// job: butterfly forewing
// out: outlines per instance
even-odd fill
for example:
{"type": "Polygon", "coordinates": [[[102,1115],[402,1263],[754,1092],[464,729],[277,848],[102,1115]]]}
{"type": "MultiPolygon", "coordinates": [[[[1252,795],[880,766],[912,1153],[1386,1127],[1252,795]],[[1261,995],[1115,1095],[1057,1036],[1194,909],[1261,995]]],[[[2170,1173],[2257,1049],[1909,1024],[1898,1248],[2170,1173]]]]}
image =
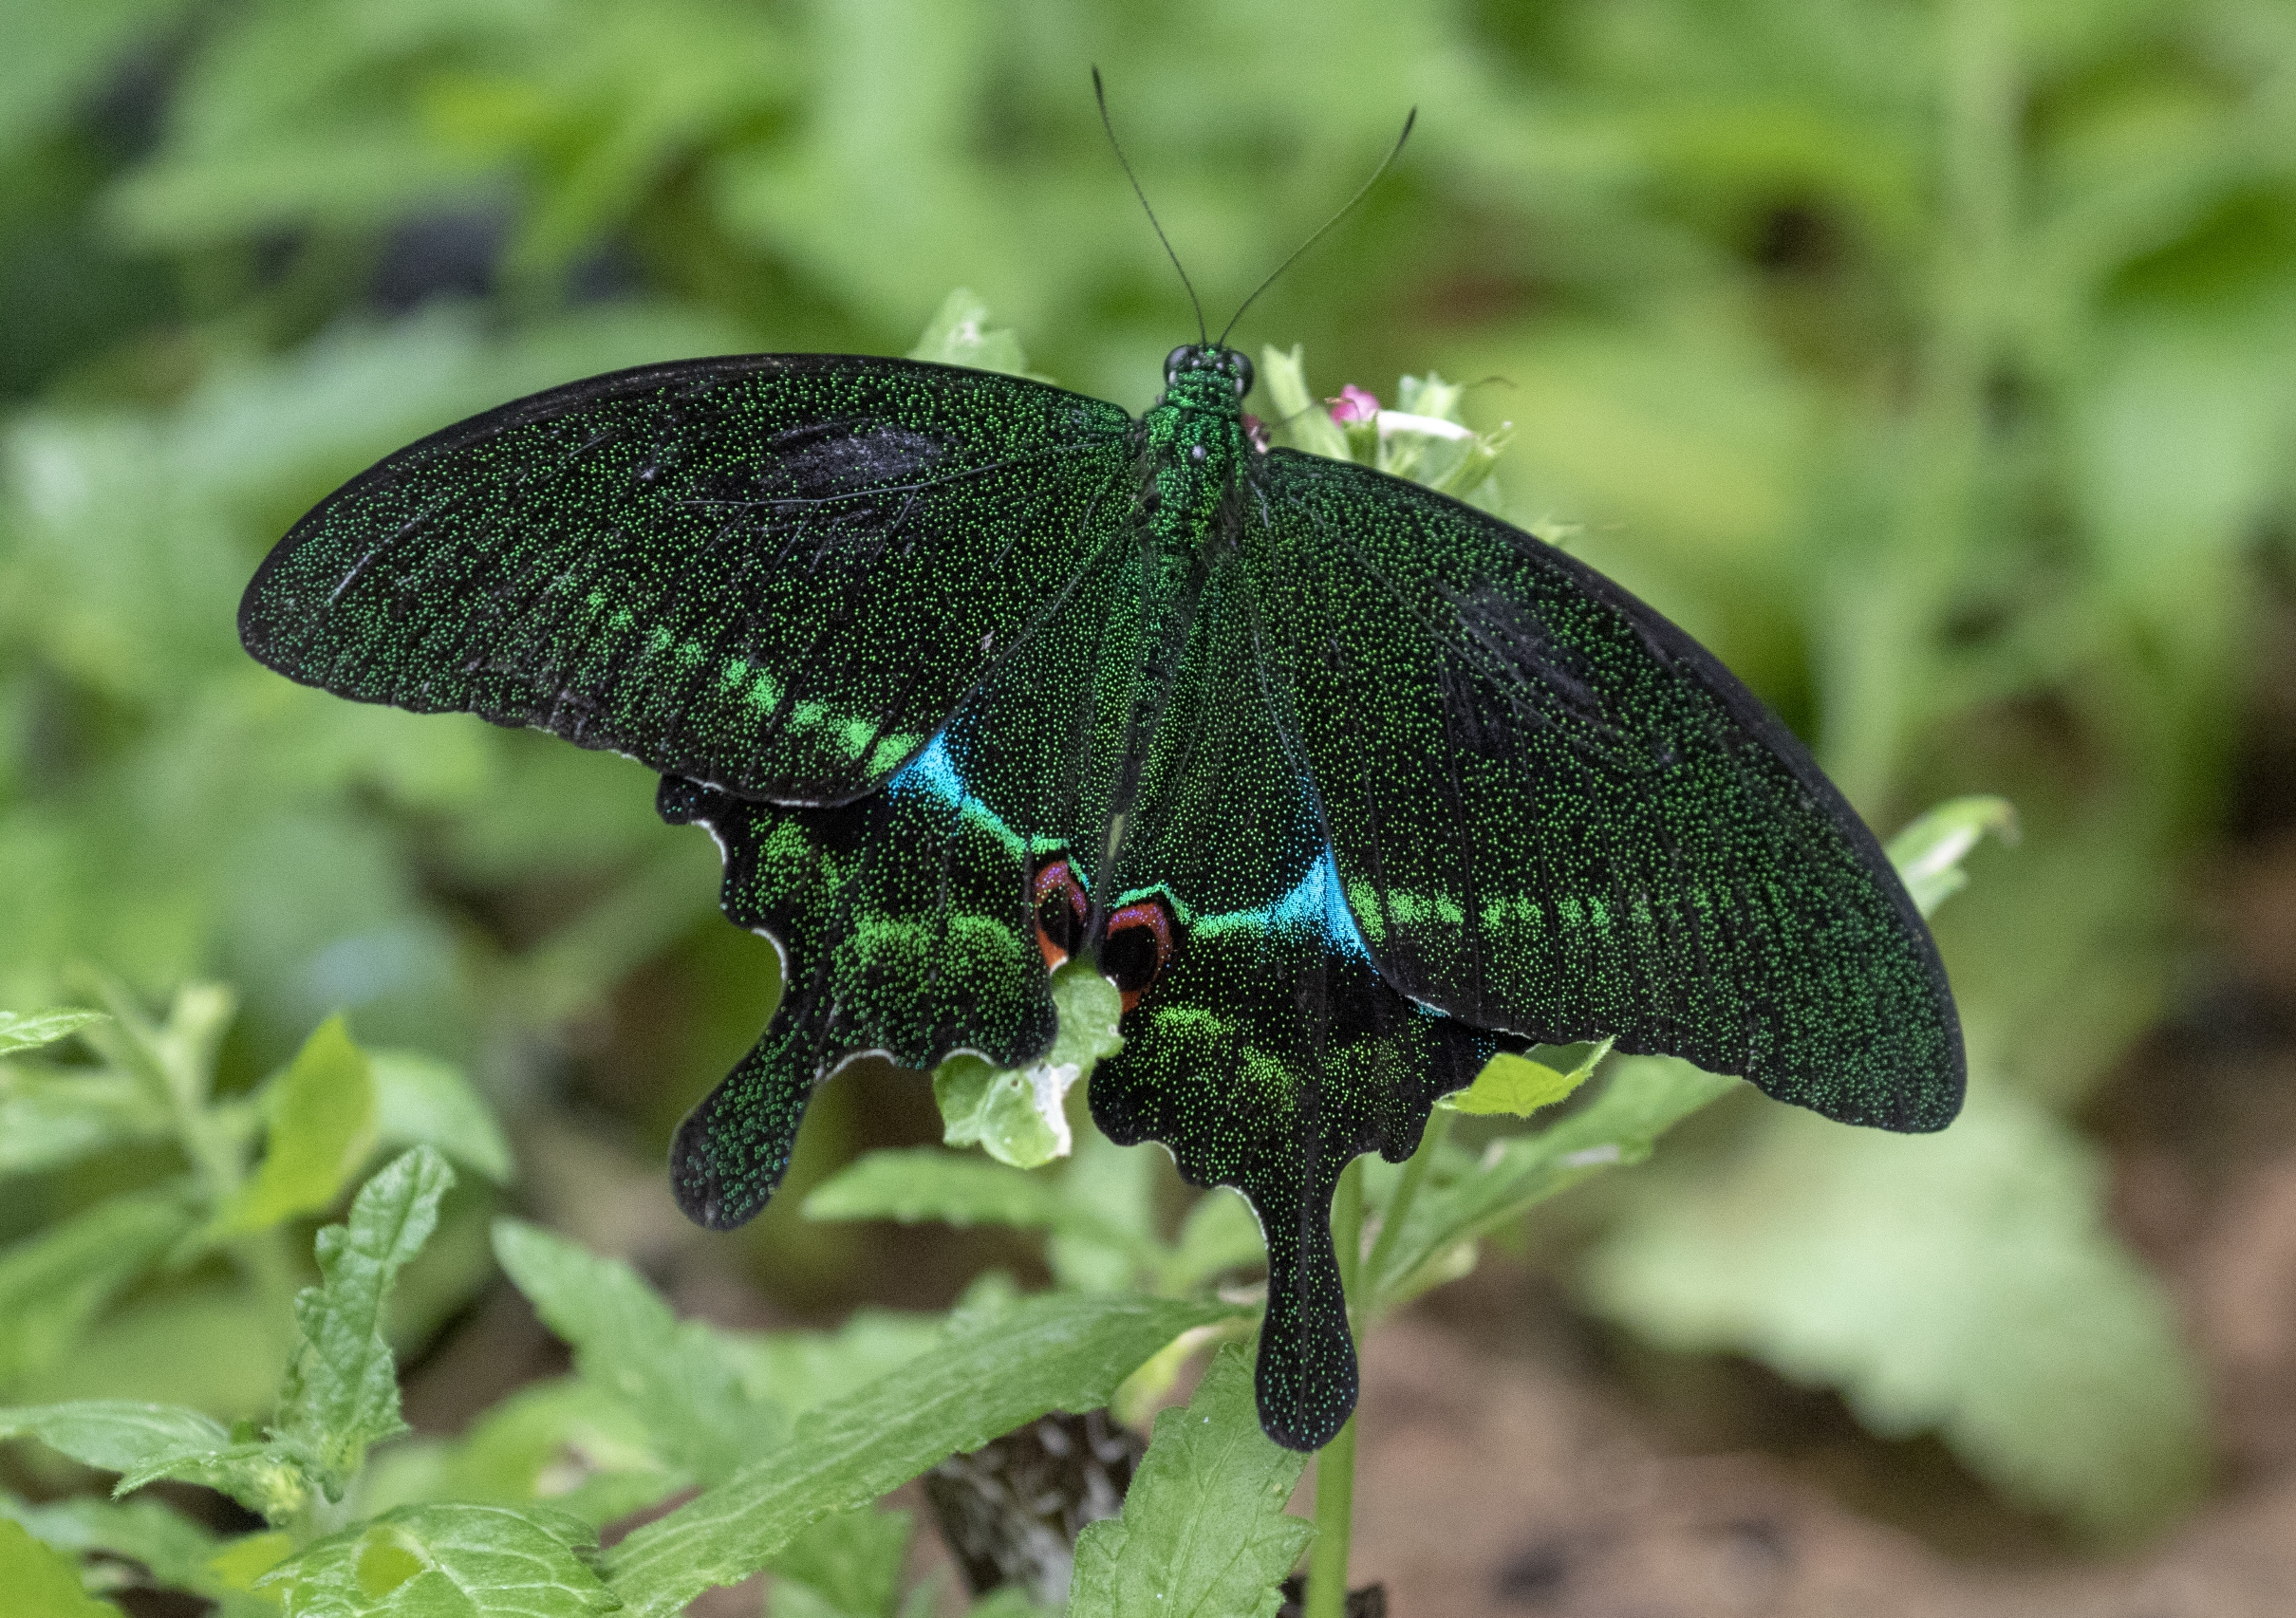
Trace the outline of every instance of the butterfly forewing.
{"type": "Polygon", "coordinates": [[[651,367],[591,380],[502,407],[395,455],[322,503],[282,541],[247,590],[239,624],[249,651],[289,677],[356,698],[423,711],[464,710],[631,754],[661,771],[781,802],[837,803],[874,791],[924,745],[962,697],[1059,599],[1095,548],[1130,518],[1129,417],[1117,407],[1018,378],[907,362],[831,356],[756,356],[651,367]]]}
{"type": "Polygon", "coordinates": [[[1655,612],[1579,563],[1483,512],[1369,470],[1279,450],[1257,462],[1238,543],[1268,629],[1265,669],[1312,774],[1347,901],[1384,977],[1413,998],[1478,1026],[1556,1042],[1616,1034],[1623,1050],[1680,1055],[1843,1121],[1905,1129],[1940,1128],[1958,1109],[1964,1073],[1958,1023],[1931,938],[1873,837],[1791,735],[1720,663],[1655,612]]]}

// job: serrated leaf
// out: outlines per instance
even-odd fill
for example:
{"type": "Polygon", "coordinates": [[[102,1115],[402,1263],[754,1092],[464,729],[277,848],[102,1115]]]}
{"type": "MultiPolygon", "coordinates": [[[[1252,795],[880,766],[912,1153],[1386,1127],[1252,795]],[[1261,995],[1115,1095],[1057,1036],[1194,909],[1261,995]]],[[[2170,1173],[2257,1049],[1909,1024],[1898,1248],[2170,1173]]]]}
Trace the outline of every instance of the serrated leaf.
{"type": "Polygon", "coordinates": [[[274,1432],[280,1444],[308,1467],[330,1499],[338,1499],[370,1445],[402,1431],[395,1361],[382,1332],[384,1310],[399,1272],[415,1256],[437,1224],[439,1203],[454,1181],[453,1172],[434,1149],[421,1145],[399,1157],[372,1177],[354,1199],[346,1223],[323,1228],[315,1241],[322,1282],[298,1293],[294,1311],[304,1338],[286,1378],[274,1432]]]}
{"type": "Polygon", "coordinates": [[[29,1014],[0,1012],[0,1059],[54,1043],[94,1024],[108,1020],[105,1013],[87,1009],[66,1008],[29,1014]]]}
{"type": "Polygon", "coordinates": [[[507,1184],[516,1172],[511,1148],[489,1107],[457,1067],[419,1052],[378,1049],[367,1051],[374,1090],[377,1141],[385,1148],[427,1144],[498,1184],[507,1184]]]}
{"type": "Polygon", "coordinates": [[[759,1568],[808,1524],[832,1512],[865,1505],[959,1450],[973,1449],[1052,1409],[1088,1410],[1104,1404],[1125,1376],[1182,1331],[1233,1312],[1217,1307],[1102,1294],[1056,1293],[1024,1300],[987,1320],[953,1330],[935,1351],[897,1373],[812,1412],[798,1422],[791,1441],[623,1541],[607,1553],[608,1585],[627,1601],[634,1618],[668,1618],[705,1588],[737,1582],[759,1568]]]}
{"type": "Polygon", "coordinates": [[[1368,1278],[1373,1309],[1391,1308],[1421,1290],[1447,1252],[1525,1213],[1531,1206],[1608,1167],[1644,1161],[1661,1132],[1726,1092],[1740,1081],[1706,1073],[1676,1058],[1629,1057],[1615,1063],[1604,1089],[1590,1105],[1545,1129],[1495,1142],[1482,1158],[1438,1178],[1418,1197],[1391,1248],[1382,1274],[1368,1278]]]}
{"type": "Polygon", "coordinates": [[[0,1387],[5,1387],[64,1356],[105,1305],[151,1268],[180,1236],[187,1212],[182,1199],[168,1189],[112,1197],[0,1252],[0,1387]]]}
{"type": "Polygon", "coordinates": [[[217,1218],[217,1234],[226,1236],[257,1230],[330,1206],[370,1151],[375,1137],[376,1105],[368,1057],[350,1038],[341,1015],[328,1018],[310,1034],[288,1069],[265,1094],[269,1144],[259,1167],[217,1218]]]}
{"type": "Polygon", "coordinates": [[[1312,1524],[1283,1513],[1308,1458],[1275,1444],[1260,1430],[1250,1360],[1241,1346],[1229,1345],[1216,1354],[1188,1406],[1158,1414],[1150,1446],[1135,1473],[1120,1516],[1089,1525],[1077,1541],[1069,1614],[1082,1618],[1272,1618],[1280,1603],[1279,1585],[1316,1533],[1312,1524]]]}
{"type": "Polygon", "coordinates": [[[586,1618],[620,1609],[585,1558],[595,1546],[595,1532],[578,1519],[547,1509],[454,1503],[402,1507],[359,1527],[322,1539],[257,1580],[257,1589],[280,1590],[293,1618],[586,1618]]]}
{"type": "Polygon", "coordinates": [[[1945,899],[1961,889],[1969,879],[1961,865],[1988,830],[2008,843],[2017,841],[2017,820],[2013,807],[2002,797],[1977,795],[1952,799],[1923,813],[1891,839],[1887,851],[1900,878],[1923,917],[1929,917],[1945,899]]]}
{"type": "Polygon", "coordinates": [[[39,1542],[21,1523],[0,1516],[0,1590],[6,1593],[9,1618],[121,1618],[121,1609],[86,1594],[76,1560],[39,1542]]]}
{"type": "Polygon", "coordinates": [[[1016,330],[991,326],[989,307],[969,288],[960,288],[949,292],[906,358],[999,372],[1049,381],[1029,369],[1016,330]]]}
{"type": "Polygon", "coordinates": [[[1935,1430],[1968,1465],[2015,1500],[2050,1511],[2099,1535],[2127,1534],[2156,1524],[2194,1497],[2206,1471],[2200,1383],[2161,1287],[2114,1238],[2102,1216],[2103,1173],[2094,1149],[2044,1111],[1997,1087],[1977,1084],[1953,1128],[1927,1138],[1834,1128],[1804,1113],[1778,1111],[1726,1166],[1648,1187],[1635,1211],[1595,1253],[1585,1275],[1589,1296],[1602,1311],[1668,1346],[1749,1353],[1800,1382],[1840,1388],[1867,1425],[1891,1436],[1935,1430]]]}
{"type": "Polygon", "coordinates": [[[743,1357],[719,1333],[700,1322],[679,1322],[665,1302],[625,1263],[596,1255],[539,1226],[504,1218],[495,1225],[495,1249],[505,1270],[551,1330],[573,1348],[582,1376],[618,1398],[644,1423],[665,1457],[705,1481],[720,1480],[787,1436],[788,1417],[778,1405],[754,1398],[743,1384],[743,1357]]]}
{"type": "Polygon", "coordinates": [[[250,1440],[214,1448],[188,1449],[162,1456],[122,1475],[115,1491],[123,1494],[156,1481],[170,1480],[196,1483],[227,1494],[268,1520],[277,1522],[295,1517],[308,1509],[318,1482],[304,1463],[271,1441],[250,1440]]]}
{"type": "Polygon", "coordinates": [[[1568,1097],[1589,1079],[1615,1042],[1615,1038],[1602,1040],[1570,1069],[1560,1070],[1527,1057],[1503,1052],[1492,1058],[1468,1088],[1445,1097],[1440,1104],[1465,1114],[1527,1117],[1568,1097]]]}
{"type": "Polygon", "coordinates": [[[933,1073],[934,1094],[944,1122],[944,1144],[953,1147],[978,1145],[996,1161],[1022,1169],[1040,1167],[1071,1153],[1074,1144],[1065,1107],[1067,1092],[1103,1058],[1120,1050],[1121,995],[1114,985],[1088,963],[1071,959],[1053,973],[1052,993],[1058,1021],[1054,1045],[1040,1060],[1018,1069],[1000,1069],[977,1055],[961,1052],[943,1061],[933,1073]]]}

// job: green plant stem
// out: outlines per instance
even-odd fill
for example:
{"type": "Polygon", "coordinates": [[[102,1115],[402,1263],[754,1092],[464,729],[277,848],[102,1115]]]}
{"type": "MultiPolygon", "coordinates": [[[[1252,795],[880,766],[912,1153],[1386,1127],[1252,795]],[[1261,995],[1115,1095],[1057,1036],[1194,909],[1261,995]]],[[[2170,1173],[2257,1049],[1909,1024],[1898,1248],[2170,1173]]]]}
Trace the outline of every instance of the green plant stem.
{"type": "MultiPolygon", "coordinates": [[[[1344,1618],[1351,1541],[1356,1422],[1353,1416],[1316,1455],[1316,1538],[1311,1549],[1303,1612],[1305,1618],[1344,1618]]],[[[1355,1159],[1343,1170],[1333,1199],[1331,1221],[1343,1288],[1353,1305],[1358,1289],[1363,1213],[1361,1159],[1355,1159]]]]}
{"type": "Polygon", "coordinates": [[[1316,1461],[1316,1537],[1311,1548],[1302,1618],[1344,1618],[1352,1526],[1356,1420],[1352,1415],[1336,1435],[1318,1452],[1316,1461]]]}
{"type": "Polygon", "coordinates": [[[1400,1180],[1382,1215],[1379,1231],[1363,1269],[1363,1296],[1355,1313],[1365,1325],[1376,1317],[1386,1287],[1388,1266],[1412,1207],[1451,1125],[1452,1111],[1439,1107],[1430,1113],[1419,1146],[1407,1162],[1400,1180]]]}

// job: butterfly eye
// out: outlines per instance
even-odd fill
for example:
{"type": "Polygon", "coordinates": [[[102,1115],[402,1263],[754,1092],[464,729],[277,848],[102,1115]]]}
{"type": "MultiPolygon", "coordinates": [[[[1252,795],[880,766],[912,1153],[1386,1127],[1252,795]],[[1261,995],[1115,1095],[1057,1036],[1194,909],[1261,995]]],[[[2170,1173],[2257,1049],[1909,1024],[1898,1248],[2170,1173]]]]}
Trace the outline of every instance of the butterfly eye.
{"type": "Polygon", "coordinates": [[[1120,990],[1123,1011],[1129,1014],[1167,967],[1173,953],[1173,926],[1170,914],[1162,899],[1151,899],[1122,906],[1111,916],[1099,954],[1099,968],[1120,990]]]}
{"type": "Polygon", "coordinates": [[[1033,900],[1039,947],[1049,969],[1058,965],[1082,947],[1091,912],[1088,895],[1072,864],[1064,858],[1049,863],[1037,872],[1033,884],[1033,900]]]}
{"type": "Polygon", "coordinates": [[[1238,399],[1241,399],[1249,394],[1255,382],[1255,369],[1248,356],[1238,350],[1227,350],[1224,356],[1225,367],[1235,381],[1238,399]]]}
{"type": "Polygon", "coordinates": [[[1195,345],[1184,344],[1173,349],[1167,356],[1165,368],[1167,387],[1172,384],[1183,370],[1193,368],[1198,350],[1195,345]]]}

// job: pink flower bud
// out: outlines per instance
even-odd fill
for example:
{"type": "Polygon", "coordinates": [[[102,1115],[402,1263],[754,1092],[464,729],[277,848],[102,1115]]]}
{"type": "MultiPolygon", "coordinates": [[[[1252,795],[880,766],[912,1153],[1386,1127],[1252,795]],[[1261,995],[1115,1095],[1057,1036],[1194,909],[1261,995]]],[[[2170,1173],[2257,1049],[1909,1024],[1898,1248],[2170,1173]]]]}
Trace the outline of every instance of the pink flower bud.
{"type": "Polygon", "coordinates": [[[1374,420],[1381,407],[1375,396],[1352,384],[1346,384],[1337,398],[1327,400],[1333,420],[1343,423],[1374,420]]]}

